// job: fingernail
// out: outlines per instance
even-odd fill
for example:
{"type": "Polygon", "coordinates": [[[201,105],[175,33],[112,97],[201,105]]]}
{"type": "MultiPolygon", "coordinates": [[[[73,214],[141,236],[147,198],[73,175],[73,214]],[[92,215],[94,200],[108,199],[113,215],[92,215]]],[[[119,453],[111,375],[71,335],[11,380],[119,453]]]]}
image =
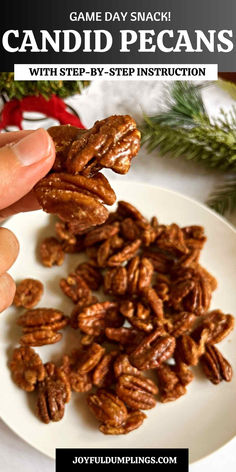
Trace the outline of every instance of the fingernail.
{"type": "Polygon", "coordinates": [[[12,149],[15,155],[16,155],[22,166],[29,166],[37,162],[50,156],[52,149],[53,144],[51,139],[49,135],[45,129],[41,128],[31,133],[18,142],[12,146],[12,149]]]}

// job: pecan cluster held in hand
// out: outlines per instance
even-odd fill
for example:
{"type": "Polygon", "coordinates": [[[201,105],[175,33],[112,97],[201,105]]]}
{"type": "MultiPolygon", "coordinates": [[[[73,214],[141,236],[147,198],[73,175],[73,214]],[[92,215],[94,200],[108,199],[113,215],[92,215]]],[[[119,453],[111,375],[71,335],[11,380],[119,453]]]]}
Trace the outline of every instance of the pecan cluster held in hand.
{"type": "Polygon", "coordinates": [[[90,130],[83,130],[67,125],[50,128],[49,132],[54,141],[56,150],[56,158],[53,167],[48,175],[39,181],[35,188],[37,198],[44,211],[56,214],[67,223],[72,233],[79,233],[91,227],[104,223],[108,216],[108,212],[104,205],[112,205],[115,201],[116,197],[107,180],[99,171],[107,167],[120,174],[126,174],[130,167],[132,158],[137,154],[140,146],[140,133],[137,129],[135,121],[128,115],[115,116],[96,122],[90,130]]]}
{"type": "MultiPolygon", "coordinates": [[[[140,427],[146,417],[143,410],[153,409],[158,401],[165,403],[176,400],[187,393],[187,387],[194,377],[192,366],[199,366],[209,381],[216,385],[223,381],[229,382],[232,377],[232,367],[215,345],[224,339],[234,327],[234,317],[219,310],[209,311],[212,295],[217,285],[216,279],[200,264],[200,253],[206,241],[204,230],[201,226],[180,227],[175,223],[168,225],[160,224],[155,216],[150,221],[128,202],[120,201],[116,211],[110,214],[106,223],[81,233],[74,223],[57,220],[55,229],[57,237],[47,238],[41,247],[42,264],[50,266],[61,263],[61,253],[83,253],[87,258],[81,262],[76,259],[74,269],[59,282],[62,294],[70,299],[73,306],[70,319],[58,310],[42,308],[27,310],[16,322],[24,329],[20,342],[23,346],[15,351],[11,365],[13,378],[18,385],[28,391],[38,389],[37,414],[44,423],[60,420],[64,416],[65,403],[69,401],[71,392],[87,394],[88,407],[100,423],[99,430],[104,434],[126,434],[140,427]],[[64,356],[58,366],[52,363],[42,364],[39,357],[29,346],[36,346],[59,341],[61,337],[59,330],[68,324],[78,333],[78,344],[76,349],[64,356]],[[152,381],[148,376],[152,369],[152,381]]],[[[71,145],[70,139],[62,143],[58,134],[57,157],[53,172],[46,179],[55,183],[58,178],[58,190],[65,175],[69,193],[76,182],[100,178],[97,172],[104,165],[119,171],[126,161],[111,160],[112,143],[105,140],[101,146],[102,125],[95,140],[84,133],[84,141],[71,145]],[[95,141],[98,146],[98,153],[87,158],[86,147],[93,149],[95,141]],[[66,174],[73,169],[76,175],[66,174]],[[83,158],[83,168],[79,167],[83,158]]]]}

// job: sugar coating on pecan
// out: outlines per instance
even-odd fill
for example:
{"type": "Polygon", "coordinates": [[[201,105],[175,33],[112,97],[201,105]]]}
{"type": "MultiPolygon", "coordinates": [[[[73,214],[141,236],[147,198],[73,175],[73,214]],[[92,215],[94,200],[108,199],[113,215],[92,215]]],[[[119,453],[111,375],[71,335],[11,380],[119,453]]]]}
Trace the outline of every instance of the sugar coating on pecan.
{"type": "Polygon", "coordinates": [[[201,365],[206,376],[213,384],[217,385],[223,380],[227,381],[227,382],[231,381],[233,372],[232,373],[232,368],[230,364],[223,356],[219,350],[213,345],[206,345],[206,351],[200,359],[201,365]]]}
{"type": "Polygon", "coordinates": [[[109,168],[120,174],[124,174],[128,172],[132,159],[138,152],[140,145],[140,133],[136,128],[136,122],[128,115],[114,115],[100,121],[97,121],[91,129],[79,134],[77,139],[73,141],[67,156],[66,165],[67,171],[74,174],[82,172],[85,175],[91,176],[95,174],[104,167],[109,168]]]}
{"type": "Polygon", "coordinates": [[[60,242],[54,237],[50,237],[43,240],[40,245],[40,256],[42,264],[47,267],[52,267],[53,265],[57,265],[59,266],[63,264],[64,260],[64,251],[61,242],[60,242]]]}
{"type": "Polygon", "coordinates": [[[158,393],[158,388],[152,380],[148,379],[143,376],[139,375],[138,376],[130,374],[122,374],[118,379],[116,386],[116,392],[120,399],[124,401],[127,406],[135,410],[138,409],[149,409],[153,408],[156,404],[156,400],[154,396],[158,393]]]}
{"type": "Polygon", "coordinates": [[[10,364],[10,369],[12,373],[12,377],[14,381],[19,387],[28,392],[30,392],[34,390],[38,382],[44,381],[45,375],[45,370],[42,362],[38,354],[31,348],[27,346],[22,346],[13,350],[13,355],[10,364]]]}
{"type": "Polygon", "coordinates": [[[43,293],[43,284],[39,281],[35,279],[31,279],[30,278],[22,280],[16,287],[16,290],[14,298],[13,303],[17,307],[32,308],[37,305],[41,298],[43,293]]]}
{"type": "Polygon", "coordinates": [[[119,306],[117,302],[111,302],[107,301],[105,302],[97,303],[89,306],[84,309],[78,316],[78,321],[79,327],[83,333],[94,335],[97,336],[104,332],[106,327],[111,327],[118,328],[123,325],[124,320],[119,311],[119,306]]]}
{"type": "Polygon", "coordinates": [[[204,316],[203,320],[193,333],[193,338],[197,340],[201,337],[202,331],[208,330],[208,337],[207,342],[210,344],[214,344],[218,343],[228,336],[231,331],[233,330],[235,321],[233,316],[229,314],[225,314],[220,310],[213,310],[204,316]]]}
{"type": "Polygon", "coordinates": [[[54,331],[50,329],[40,329],[29,332],[28,332],[22,335],[19,341],[21,345],[26,346],[41,346],[49,344],[54,344],[60,341],[62,337],[62,334],[54,331]]]}
{"type": "Polygon", "coordinates": [[[160,390],[160,398],[161,402],[165,403],[170,401],[174,401],[186,393],[186,389],[176,372],[174,370],[173,366],[163,363],[157,370],[158,385],[160,390]]]}
{"type": "Polygon", "coordinates": [[[166,334],[162,328],[158,328],[158,329],[150,334],[144,338],[141,342],[131,353],[129,357],[131,363],[136,367],[141,370],[145,370],[154,368],[158,367],[165,361],[171,357],[175,349],[176,342],[174,337],[166,334]]]}
{"type": "Polygon", "coordinates": [[[78,303],[81,299],[89,299],[91,296],[91,291],[83,277],[76,272],[68,275],[69,276],[65,279],[61,279],[60,283],[60,287],[66,296],[68,296],[74,303],[78,303]]]}
{"type": "Polygon", "coordinates": [[[123,434],[127,434],[132,431],[138,428],[142,425],[144,420],[147,416],[142,412],[138,410],[137,410],[135,411],[131,411],[128,413],[126,421],[120,426],[112,426],[105,424],[100,425],[99,430],[104,434],[118,435],[123,434]]]}
{"type": "Polygon", "coordinates": [[[120,426],[127,420],[127,411],[126,407],[124,403],[118,396],[107,390],[103,389],[99,389],[96,393],[90,393],[87,400],[89,408],[95,416],[101,423],[106,425],[115,427],[120,426]]]}

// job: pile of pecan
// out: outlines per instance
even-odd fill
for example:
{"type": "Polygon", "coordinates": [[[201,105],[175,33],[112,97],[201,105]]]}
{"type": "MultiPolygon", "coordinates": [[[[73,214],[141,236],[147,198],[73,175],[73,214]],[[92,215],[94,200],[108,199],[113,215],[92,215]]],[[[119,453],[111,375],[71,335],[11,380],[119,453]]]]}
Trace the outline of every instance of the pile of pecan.
{"type": "Polygon", "coordinates": [[[95,123],[91,129],[86,130],[67,125],[53,127],[48,130],[55,144],[56,152],[56,158],[53,166],[48,175],[39,181],[35,187],[36,195],[40,204],[44,211],[58,215],[62,220],[67,222],[71,233],[78,233],[105,222],[108,216],[108,211],[103,204],[111,205],[116,201],[116,196],[108,181],[100,171],[104,168],[108,168],[119,174],[126,174],[130,167],[132,158],[136,156],[140,146],[140,133],[137,129],[135,121],[128,115],[114,115],[95,123]]]}
{"type": "MultiPolygon", "coordinates": [[[[99,430],[105,434],[125,434],[141,426],[146,416],[143,411],[154,408],[158,400],[163,403],[176,400],[187,392],[186,387],[193,380],[195,368],[198,364],[206,378],[214,384],[232,380],[232,368],[216,345],[230,333],[234,326],[234,317],[219,310],[210,311],[212,294],[217,286],[216,280],[199,262],[200,254],[206,240],[203,227],[197,226],[180,227],[176,224],[162,225],[155,216],[149,221],[130,203],[120,200],[116,211],[110,214],[106,223],[82,233],[75,234],[68,223],[58,219],[55,228],[55,235],[41,242],[40,247],[41,261],[47,267],[62,264],[66,253],[86,253],[87,261],[76,265],[73,271],[60,281],[60,289],[73,303],[72,313],[66,316],[58,310],[46,308],[34,308],[42,293],[40,284],[30,279],[21,283],[17,288],[15,303],[29,309],[16,320],[24,331],[20,341],[21,346],[15,349],[10,366],[14,380],[20,387],[29,392],[36,389],[38,394],[36,411],[40,419],[46,423],[59,420],[63,417],[65,405],[70,399],[71,391],[87,394],[88,407],[100,423],[99,430]],[[31,347],[60,341],[65,326],[78,331],[78,348],[62,357],[58,366],[50,362],[43,364],[39,356],[31,347]]],[[[72,158],[68,165],[75,165],[72,158]]]]}

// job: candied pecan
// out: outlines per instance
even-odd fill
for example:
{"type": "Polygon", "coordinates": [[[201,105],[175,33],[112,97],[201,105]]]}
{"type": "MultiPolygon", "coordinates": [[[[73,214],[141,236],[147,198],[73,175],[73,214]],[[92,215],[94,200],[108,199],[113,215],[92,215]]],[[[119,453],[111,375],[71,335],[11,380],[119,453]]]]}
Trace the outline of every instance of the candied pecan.
{"type": "Polygon", "coordinates": [[[189,366],[180,360],[181,359],[176,358],[176,362],[175,365],[172,366],[173,371],[175,372],[179,379],[181,384],[185,387],[186,386],[190,383],[191,383],[194,377],[194,376],[189,366]]]}
{"type": "Polygon", "coordinates": [[[198,364],[199,358],[204,354],[205,350],[205,346],[208,339],[209,331],[206,329],[204,329],[201,334],[199,341],[200,342],[196,342],[190,335],[185,334],[181,336],[177,339],[175,355],[177,359],[185,363],[185,364],[194,366],[198,364]]]}
{"type": "Polygon", "coordinates": [[[140,343],[144,336],[144,333],[136,329],[132,328],[121,327],[119,328],[109,328],[109,327],[105,329],[105,331],[106,337],[110,340],[120,343],[120,344],[125,346],[126,350],[131,349],[133,349],[136,345],[140,343]]]}
{"type": "Polygon", "coordinates": [[[113,435],[126,434],[138,428],[142,425],[144,420],[146,416],[143,412],[136,410],[138,411],[132,411],[128,413],[127,420],[120,426],[115,427],[104,424],[100,425],[99,430],[104,434],[109,434],[113,435]]]}
{"type": "Polygon", "coordinates": [[[115,172],[121,174],[127,173],[130,167],[132,158],[137,154],[140,146],[140,132],[137,130],[135,121],[128,115],[114,115],[100,121],[96,121],[94,125],[91,129],[78,132],[78,136],[72,140],[65,163],[66,169],[72,174],[81,173],[87,176],[95,175],[101,168],[110,168],[115,172]]]}
{"type": "Polygon", "coordinates": [[[117,253],[113,255],[108,259],[107,264],[108,266],[112,267],[121,265],[122,263],[127,261],[131,259],[137,252],[141,244],[141,240],[138,239],[129,244],[125,245],[123,249],[117,253]]]}
{"type": "Polygon", "coordinates": [[[93,296],[91,292],[90,292],[89,296],[81,299],[78,301],[76,305],[72,311],[70,319],[70,326],[74,329],[78,329],[79,327],[78,320],[78,316],[83,310],[85,308],[98,302],[98,301],[97,297],[93,296]]]}
{"type": "Polygon", "coordinates": [[[10,363],[10,367],[12,374],[13,379],[16,384],[25,391],[30,392],[34,390],[38,382],[44,381],[45,374],[45,370],[42,362],[38,354],[34,350],[27,346],[21,346],[21,347],[14,349],[12,359],[10,363]]]}
{"type": "Polygon", "coordinates": [[[106,267],[107,263],[107,261],[112,251],[111,248],[111,241],[108,239],[102,243],[98,249],[98,250],[95,251],[96,253],[97,262],[98,266],[102,268],[106,267]]]}
{"type": "Polygon", "coordinates": [[[158,321],[162,322],[164,317],[163,307],[163,303],[162,301],[157,294],[157,292],[151,287],[146,287],[142,289],[142,298],[147,305],[151,308],[155,316],[158,321]]]}
{"type": "Polygon", "coordinates": [[[145,249],[143,253],[143,256],[151,261],[151,262],[156,272],[165,274],[169,272],[170,270],[172,261],[170,259],[167,255],[160,252],[155,252],[150,249],[145,249]]]}
{"type": "Polygon", "coordinates": [[[121,302],[120,307],[120,311],[123,316],[136,328],[146,332],[151,332],[154,328],[154,321],[150,309],[146,307],[141,303],[137,301],[132,301],[126,300],[121,302]]]}
{"type": "Polygon", "coordinates": [[[94,369],[94,368],[99,362],[104,354],[105,350],[102,346],[96,343],[94,343],[86,347],[85,347],[77,352],[77,356],[76,371],[81,374],[84,374],[89,372],[94,369]]]}
{"type": "Polygon", "coordinates": [[[178,271],[179,266],[181,268],[187,268],[197,264],[199,260],[200,256],[200,250],[198,249],[190,249],[188,253],[186,254],[185,254],[176,260],[175,265],[178,271]]]}
{"type": "Polygon", "coordinates": [[[123,317],[120,315],[118,303],[106,301],[106,302],[97,303],[85,308],[78,316],[78,321],[79,327],[84,333],[93,335],[97,336],[104,332],[106,327],[115,327],[119,328],[123,323],[123,317]]]}
{"type": "Polygon", "coordinates": [[[186,389],[180,380],[178,376],[174,370],[173,366],[163,363],[157,370],[158,385],[160,390],[160,399],[162,403],[164,403],[177,400],[178,398],[186,393],[186,389]]]}
{"type": "Polygon", "coordinates": [[[118,233],[119,229],[119,227],[115,225],[114,225],[105,224],[97,228],[93,229],[86,234],[84,241],[85,247],[93,246],[95,244],[105,240],[109,239],[118,233]]]}
{"type": "Polygon", "coordinates": [[[201,267],[197,266],[196,268],[184,268],[177,272],[176,277],[173,283],[171,288],[170,299],[170,303],[176,310],[187,311],[191,312],[197,315],[201,315],[209,308],[211,300],[212,290],[212,283],[203,271],[201,267]]]}
{"type": "Polygon", "coordinates": [[[179,337],[180,335],[187,334],[190,332],[196,320],[196,316],[194,314],[186,312],[182,312],[180,313],[175,315],[171,317],[170,322],[169,329],[168,327],[168,332],[175,337],[179,337]]]}
{"type": "Polygon", "coordinates": [[[104,388],[109,386],[113,383],[114,379],[113,363],[116,357],[117,357],[118,351],[114,350],[109,353],[104,355],[103,357],[97,365],[93,373],[93,384],[98,387],[102,387],[104,388]]]}
{"type": "Polygon", "coordinates": [[[132,241],[133,241],[139,238],[141,233],[140,229],[135,221],[131,218],[125,218],[121,223],[120,227],[120,231],[122,236],[125,240],[132,241]]]}
{"type": "Polygon", "coordinates": [[[117,427],[122,425],[127,419],[127,410],[125,405],[122,400],[120,400],[118,396],[110,392],[103,389],[99,389],[94,395],[93,393],[89,394],[87,401],[90,409],[97,419],[105,425],[117,427]]]}
{"type": "Polygon", "coordinates": [[[13,303],[16,307],[32,308],[37,305],[41,298],[43,293],[43,284],[39,281],[35,279],[32,279],[28,278],[30,279],[25,279],[23,280],[18,284],[17,285],[13,303]]]}
{"type": "Polygon", "coordinates": [[[185,242],[188,248],[201,250],[203,247],[207,239],[204,233],[204,228],[200,226],[194,225],[191,226],[183,227],[182,230],[184,236],[185,242]]]}
{"type": "Polygon", "coordinates": [[[166,334],[162,328],[158,328],[158,329],[144,338],[141,342],[131,353],[129,357],[130,362],[136,367],[141,370],[145,370],[155,368],[160,366],[162,362],[163,362],[171,357],[174,351],[176,343],[174,337],[166,334]]]}
{"type": "Polygon", "coordinates": [[[48,362],[44,364],[44,366],[46,374],[45,380],[49,379],[59,384],[62,384],[64,389],[64,402],[67,403],[70,401],[71,395],[71,389],[69,381],[67,376],[65,372],[62,367],[58,367],[52,362],[48,362]]]}
{"type": "Polygon", "coordinates": [[[159,298],[164,302],[169,300],[170,292],[170,286],[171,282],[170,280],[170,276],[166,274],[158,273],[156,276],[155,284],[153,287],[155,290],[159,298]]]}
{"type": "Polygon", "coordinates": [[[117,215],[122,217],[122,219],[128,217],[132,218],[132,219],[146,223],[147,223],[147,219],[140,213],[138,209],[128,202],[124,201],[120,201],[118,202],[117,211],[117,215]]]}
{"type": "Polygon", "coordinates": [[[77,234],[93,226],[103,224],[108,216],[108,212],[103,203],[110,205],[114,203],[116,197],[107,180],[102,174],[98,174],[90,178],[81,175],[75,176],[63,173],[50,174],[39,181],[35,188],[36,195],[39,202],[44,211],[58,215],[64,221],[68,222],[68,227],[69,231],[77,234]]]}
{"type": "Polygon", "coordinates": [[[60,241],[66,242],[68,245],[72,245],[72,246],[76,244],[77,240],[76,236],[70,232],[69,228],[67,223],[62,221],[57,221],[55,225],[55,230],[58,237],[60,241]]]}
{"type": "Polygon", "coordinates": [[[57,331],[65,327],[68,323],[69,319],[59,310],[54,309],[50,308],[38,308],[34,309],[28,310],[17,319],[17,324],[22,327],[24,333],[30,333],[34,331],[43,330],[57,331]]]}
{"type": "Polygon", "coordinates": [[[75,273],[82,277],[83,279],[91,290],[95,290],[95,291],[99,289],[103,281],[103,277],[99,270],[95,267],[93,266],[91,262],[85,262],[78,265],[75,270],[75,273]]]}
{"type": "Polygon", "coordinates": [[[128,293],[132,295],[142,291],[145,287],[149,287],[151,283],[153,272],[153,266],[149,259],[142,257],[137,256],[132,258],[129,263],[127,267],[128,287],[128,293]]]}
{"type": "Polygon", "coordinates": [[[138,409],[151,409],[156,405],[156,401],[154,395],[158,393],[158,389],[152,380],[151,380],[139,375],[137,377],[136,375],[122,374],[118,379],[116,386],[116,392],[120,399],[124,401],[126,405],[135,410],[138,409]]]}
{"type": "Polygon", "coordinates": [[[200,360],[203,370],[206,376],[213,384],[217,385],[223,380],[227,381],[227,382],[231,381],[233,372],[232,373],[232,368],[230,364],[223,356],[219,350],[213,345],[206,345],[206,351],[203,355],[200,360]]]}
{"type": "Polygon", "coordinates": [[[184,237],[184,235],[181,229],[177,224],[173,223],[165,228],[164,231],[162,231],[160,235],[156,240],[156,246],[162,250],[166,250],[167,251],[174,256],[188,253],[188,249],[185,242],[184,237]]]}
{"type": "Polygon", "coordinates": [[[64,260],[64,251],[61,242],[60,242],[54,237],[50,237],[43,240],[40,245],[40,255],[42,264],[47,267],[52,267],[53,265],[57,265],[59,266],[63,264],[64,260]]]}
{"type": "Polygon", "coordinates": [[[77,273],[70,273],[66,279],[61,279],[60,283],[60,287],[64,293],[66,295],[70,298],[71,298],[74,303],[76,303],[81,299],[89,299],[91,296],[91,292],[85,280],[77,273]]]}
{"type": "Polygon", "coordinates": [[[61,125],[59,126],[54,126],[49,128],[48,131],[52,138],[54,142],[56,153],[56,157],[51,171],[61,172],[62,170],[66,170],[66,160],[71,146],[73,142],[86,131],[70,125],[61,125]]]}
{"type": "Polygon", "coordinates": [[[37,415],[43,422],[47,424],[51,421],[59,421],[64,417],[65,404],[68,400],[67,385],[58,377],[55,381],[52,377],[47,377],[44,381],[40,383],[39,388],[39,393],[37,401],[37,415]]]}
{"type": "Polygon", "coordinates": [[[22,335],[19,342],[24,346],[41,346],[49,344],[53,344],[58,342],[62,339],[62,334],[51,330],[49,329],[43,330],[45,329],[39,329],[22,335]]]}
{"type": "Polygon", "coordinates": [[[195,329],[192,335],[194,339],[198,341],[199,338],[204,330],[208,329],[208,335],[207,344],[214,344],[218,343],[224,339],[233,330],[234,326],[234,317],[229,314],[225,314],[220,310],[213,310],[206,315],[203,319],[202,323],[195,329]]]}
{"type": "Polygon", "coordinates": [[[127,354],[120,354],[115,358],[113,366],[114,370],[115,377],[118,377],[122,375],[123,374],[140,375],[140,371],[138,369],[131,365],[129,358],[127,354]]]}
{"type": "Polygon", "coordinates": [[[108,269],[105,274],[104,279],[104,292],[111,295],[120,296],[124,296],[127,291],[127,271],[125,267],[121,266],[120,267],[116,267],[108,269]]]}
{"type": "Polygon", "coordinates": [[[76,392],[79,393],[84,392],[88,392],[92,387],[92,381],[90,373],[81,374],[75,370],[75,360],[69,356],[65,354],[63,357],[61,369],[64,371],[67,377],[70,384],[71,390],[76,392]]]}

